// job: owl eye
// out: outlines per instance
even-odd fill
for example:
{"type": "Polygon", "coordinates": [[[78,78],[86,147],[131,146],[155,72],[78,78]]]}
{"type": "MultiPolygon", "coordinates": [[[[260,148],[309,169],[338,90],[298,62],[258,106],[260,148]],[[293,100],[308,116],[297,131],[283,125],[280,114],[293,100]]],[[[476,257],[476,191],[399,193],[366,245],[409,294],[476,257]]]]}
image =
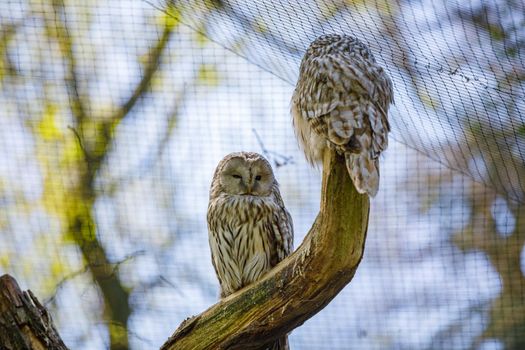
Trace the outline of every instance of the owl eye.
{"type": "Polygon", "coordinates": [[[241,176],[237,174],[233,174],[232,176],[237,179],[241,179],[242,177],[241,176]]]}
{"type": "Polygon", "coordinates": [[[262,177],[259,175],[258,174],[255,178],[256,181],[260,181],[262,177]]]}

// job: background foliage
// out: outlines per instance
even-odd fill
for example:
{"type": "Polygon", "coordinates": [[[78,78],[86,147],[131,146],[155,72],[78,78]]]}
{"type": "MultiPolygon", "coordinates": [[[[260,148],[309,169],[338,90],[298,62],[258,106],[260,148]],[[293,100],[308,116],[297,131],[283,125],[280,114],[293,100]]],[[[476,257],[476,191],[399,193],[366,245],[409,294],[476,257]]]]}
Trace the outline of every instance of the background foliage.
{"type": "Polygon", "coordinates": [[[249,150],[264,153],[273,163],[285,202],[294,217],[297,247],[318,211],[320,172],[309,168],[295,143],[288,108],[301,56],[310,41],[321,33],[343,32],[363,38],[394,80],[396,104],[392,112],[392,142],[382,161],[382,182],[379,195],[373,202],[365,257],[354,280],[326,309],[291,334],[291,345],[298,349],[520,349],[525,347],[525,145],[525,67],[524,63],[525,19],[523,3],[508,0],[463,2],[314,0],[308,1],[120,1],[10,0],[0,2],[0,235],[0,273],[10,273],[47,303],[66,343],[73,349],[158,348],[184,318],[203,310],[218,299],[218,287],[208,253],[205,217],[209,185],[215,165],[228,151],[249,150]]]}

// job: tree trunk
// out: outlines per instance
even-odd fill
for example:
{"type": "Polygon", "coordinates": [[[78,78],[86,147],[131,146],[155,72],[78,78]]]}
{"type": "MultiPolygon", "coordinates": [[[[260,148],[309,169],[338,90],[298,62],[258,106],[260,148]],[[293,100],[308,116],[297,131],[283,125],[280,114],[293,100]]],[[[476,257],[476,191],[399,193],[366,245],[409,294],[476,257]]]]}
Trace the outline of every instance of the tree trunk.
{"type": "Polygon", "coordinates": [[[15,350],[43,350],[48,349],[63,350],[67,349],[55,328],[51,318],[47,311],[36,298],[30,290],[22,292],[14,278],[8,275],[4,275],[0,277],[0,349],[15,350]]]}

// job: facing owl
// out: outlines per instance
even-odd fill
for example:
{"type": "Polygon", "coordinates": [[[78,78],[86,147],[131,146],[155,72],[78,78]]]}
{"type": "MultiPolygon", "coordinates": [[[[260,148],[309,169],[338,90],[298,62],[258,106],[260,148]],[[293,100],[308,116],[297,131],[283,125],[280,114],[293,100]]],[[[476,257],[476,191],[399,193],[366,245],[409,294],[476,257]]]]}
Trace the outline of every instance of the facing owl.
{"type": "MultiPolygon", "coordinates": [[[[291,253],[293,242],[293,227],[291,217],[284,205],[271,166],[267,160],[257,153],[246,152],[230,153],[220,161],[215,171],[211,186],[207,217],[212,260],[220,285],[222,299],[247,285],[258,280],[273,267],[291,253]]],[[[268,345],[268,349],[288,349],[287,337],[285,336],[273,343],[268,345]]]]}
{"type": "Polygon", "coordinates": [[[390,128],[387,116],[389,106],[393,101],[392,83],[386,73],[376,62],[372,54],[362,42],[355,38],[347,35],[329,34],[320,37],[313,41],[302,59],[299,78],[292,98],[291,109],[295,132],[308,161],[312,164],[322,160],[324,152],[329,148],[345,156],[345,160],[348,171],[358,192],[376,196],[379,185],[379,169],[378,156],[388,147],[388,134],[390,128]]]}

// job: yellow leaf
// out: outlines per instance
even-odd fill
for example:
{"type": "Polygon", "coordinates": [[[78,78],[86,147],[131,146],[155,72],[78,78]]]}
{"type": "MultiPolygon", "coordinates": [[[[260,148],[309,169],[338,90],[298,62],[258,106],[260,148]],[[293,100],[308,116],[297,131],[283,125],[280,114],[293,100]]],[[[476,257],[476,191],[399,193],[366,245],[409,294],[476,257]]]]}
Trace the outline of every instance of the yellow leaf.
{"type": "Polygon", "coordinates": [[[428,92],[429,91],[424,91],[420,89],[420,90],[418,93],[420,99],[426,106],[430,107],[435,110],[439,107],[438,102],[433,99],[428,92]]]}
{"type": "Polygon", "coordinates": [[[0,266],[6,269],[10,266],[10,258],[9,254],[2,254],[4,255],[0,255],[0,266]]]}
{"type": "Polygon", "coordinates": [[[57,119],[59,108],[54,104],[50,103],[45,105],[43,116],[38,126],[38,134],[43,140],[48,141],[53,141],[62,139],[63,135],[57,124],[57,119]]]}
{"type": "Polygon", "coordinates": [[[124,347],[123,344],[127,344],[127,333],[122,325],[114,323],[115,322],[110,322],[109,325],[109,330],[112,343],[113,344],[122,345],[119,347],[124,347]]]}
{"type": "Polygon", "coordinates": [[[57,260],[54,260],[51,265],[50,269],[53,276],[58,277],[62,276],[65,274],[66,268],[62,262],[57,260]]]}
{"type": "Polygon", "coordinates": [[[391,1],[387,0],[377,0],[379,1],[375,2],[373,6],[375,7],[380,14],[384,15],[393,16],[397,14],[398,14],[399,6],[395,3],[391,1]]]}
{"type": "Polygon", "coordinates": [[[203,24],[200,24],[195,32],[195,40],[197,44],[201,47],[204,47],[209,41],[208,37],[206,35],[206,26],[203,24]]]}
{"type": "Polygon", "coordinates": [[[65,190],[63,181],[59,178],[51,176],[47,176],[44,181],[44,192],[42,198],[42,204],[45,209],[49,213],[55,214],[59,219],[62,219],[64,215],[64,203],[63,203],[65,196],[65,190]]]}
{"type": "Polygon", "coordinates": [[[83,159],[83,152],[75,136],[68,137],[68,142],[66,142],[62,151],[62,156],[60,164],[60,166],[68,167],[66,166],[78,167],[78,162],[83,159]]]}
{"type": "Polygon", "coordinates": [[[151,90],[155,92],[162,91],[164,82],[165,80],[163,75],[161,74],[156,74],[152,77],[150,85],[151,90]]]}
{"type": "Polygon", "coordinates": [[[266,23],[263,19],[259,18],[256,18],[255,21],[254,25],[254,29],[258,32],[263,33],[263,34],[268,32],[268,27],[266,23]]]}
{"type": "Polygon", "coordinates": [[[219,75],[215,66],[215,65],[208,64],[204,64],[200,66],[197,77],[199,81],[200,81],[212,86],[217,86],[219,82],[219,75]]]}
{"type": "Polygon", "coordinates": [[[2,83],[5,76],[7,72],[7,65],[5,61],[5,55],[1,54],[1,51],[0,54],[0,88],[2,87],[2,83]]]}

